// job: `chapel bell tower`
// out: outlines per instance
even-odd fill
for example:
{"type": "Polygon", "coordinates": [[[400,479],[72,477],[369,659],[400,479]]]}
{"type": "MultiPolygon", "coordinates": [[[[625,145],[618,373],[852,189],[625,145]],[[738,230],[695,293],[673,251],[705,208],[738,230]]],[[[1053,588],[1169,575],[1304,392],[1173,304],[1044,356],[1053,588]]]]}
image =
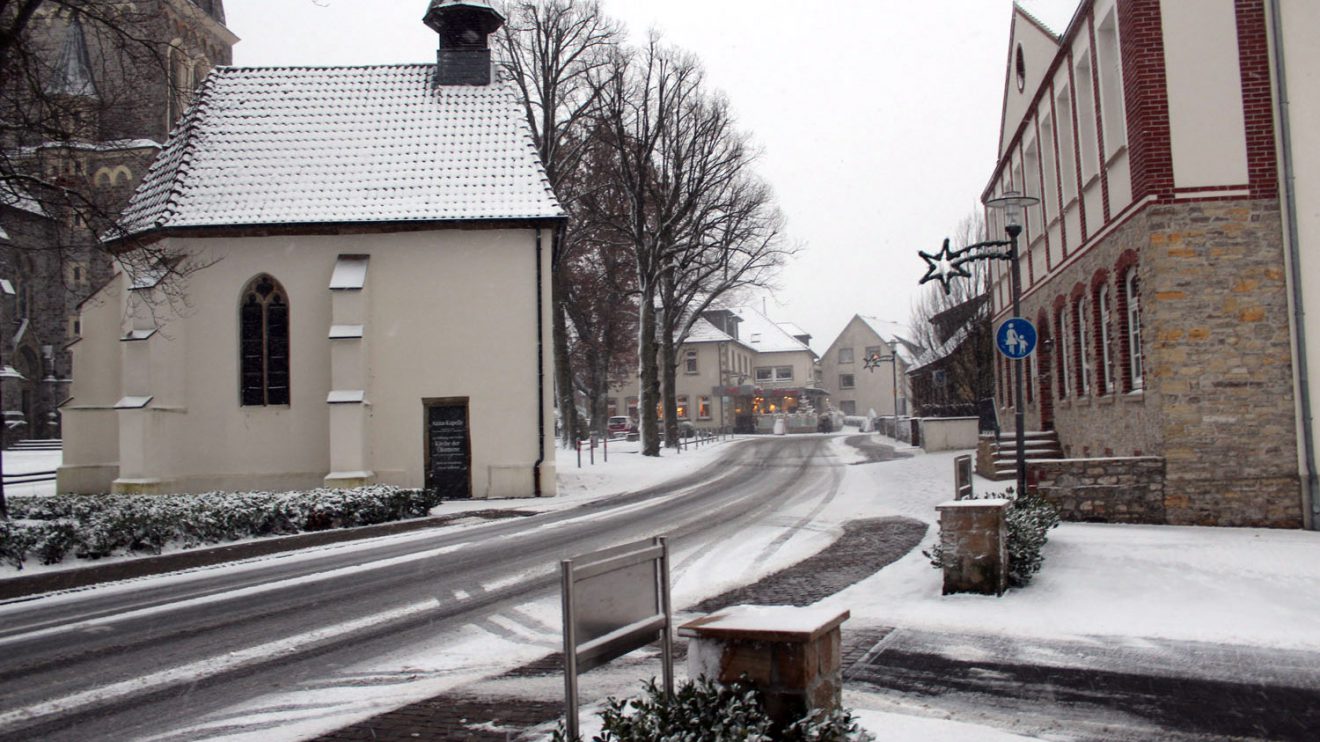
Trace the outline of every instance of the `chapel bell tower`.
{"type": "Polygon", "coordinates": [[[491,53],[487,37],[500,28],[504,21],[503,16],[487,3],[476,0],[431,0],[423,21],[439,34],[436,85],[489,85],[492,79],[491,53]]]}

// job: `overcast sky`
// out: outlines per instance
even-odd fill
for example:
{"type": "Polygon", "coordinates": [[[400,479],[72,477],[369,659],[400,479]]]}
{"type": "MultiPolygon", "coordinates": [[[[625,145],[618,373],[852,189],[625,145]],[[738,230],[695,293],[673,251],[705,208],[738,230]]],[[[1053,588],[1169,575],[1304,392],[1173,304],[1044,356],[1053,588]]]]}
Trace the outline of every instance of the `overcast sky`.
{"type": "MultiPolygon", "coordinates": [[[[924,266],[915,251],[933,251],[974,208],[995,163],[1012,0],[838,0],[822,3],[793,0],[601,0],[604,11],[622,21],[637,40],[651,27],[703,60],[710,85],[728,95],[739,122],[763,151],[757,170],[772,184],[787,218],[788,236],[804,250],[783,272],[777,290],[760,293],[773,320],[795,322],[813,335],[813,348],[822,352],[856,312],[907,324],[924,266]]],[[[242,39],[233,52],[237,65],[329,65],[434,61],[436,35],[420,22],[428,0],[226,0],[227,26],[242,39]]],[[[1079,0],[1024,0],[1021,4],[1057,32],[1067,24],[1079,0]]]]}

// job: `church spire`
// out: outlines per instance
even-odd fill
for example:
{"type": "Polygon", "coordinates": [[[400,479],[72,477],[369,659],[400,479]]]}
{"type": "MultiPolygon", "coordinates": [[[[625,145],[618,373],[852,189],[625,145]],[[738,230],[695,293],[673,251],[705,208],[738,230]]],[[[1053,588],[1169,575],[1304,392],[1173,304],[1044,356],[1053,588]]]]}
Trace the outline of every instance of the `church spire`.
{"type": "Polygon", "coordinates": [[[62,48],[46,90],[47,94],[96,99],[98,95],[91,67],[90,57],[81,23],[76,14],[66,29],[62,48]]]}

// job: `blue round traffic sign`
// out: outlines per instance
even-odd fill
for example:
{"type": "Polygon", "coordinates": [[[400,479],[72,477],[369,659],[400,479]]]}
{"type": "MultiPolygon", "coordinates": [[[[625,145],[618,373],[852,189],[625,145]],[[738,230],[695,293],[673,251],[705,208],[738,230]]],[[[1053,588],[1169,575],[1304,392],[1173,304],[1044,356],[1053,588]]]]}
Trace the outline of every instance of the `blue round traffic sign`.
{"type": "Polygon", "coordinates": [[[1033,352],[1037,343],[1037,332],[1032,322],[1024,318],[1018,317],[1013,317],[1006,320],[1001,324],[996,333],[996,344],[1000,352],[1005,356],[1011,359],[1020,359],[1025,358],[1033,352]]]}

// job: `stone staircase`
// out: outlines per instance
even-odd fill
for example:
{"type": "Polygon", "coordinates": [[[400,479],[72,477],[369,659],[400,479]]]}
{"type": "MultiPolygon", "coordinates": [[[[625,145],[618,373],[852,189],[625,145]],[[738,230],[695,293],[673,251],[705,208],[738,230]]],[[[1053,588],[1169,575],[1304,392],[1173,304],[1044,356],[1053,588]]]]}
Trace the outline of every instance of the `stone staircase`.
{"type": "MultiPolygon", "coordinates": [[[[1024,446],[1027,461],[1045,459],[1064,459],[1064,454],[1056,431],[1028,431],[1024,432],[1024,446]]],[[[1011,432],[1004,432],[997,443],[992,444],[991,449],[994,465],[994,474],[991,478],[997,481],[1016,479],[1016,436],[1011,432]]]]}
{"type": "Polygon", "coordinates": [[[13,443],[8,450],[17,451],[57,451],[62,450],[62,439],[25,439],[13,443]]]}

